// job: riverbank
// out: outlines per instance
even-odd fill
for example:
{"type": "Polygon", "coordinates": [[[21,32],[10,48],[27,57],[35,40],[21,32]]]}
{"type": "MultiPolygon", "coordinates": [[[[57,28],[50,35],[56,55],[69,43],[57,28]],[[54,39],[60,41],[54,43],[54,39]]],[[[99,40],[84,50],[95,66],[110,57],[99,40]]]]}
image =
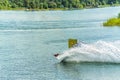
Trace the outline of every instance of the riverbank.
{"type": "Polygon", "coordinates": [[[30,9],[22,7],[12,8],[6,8],[0,9],[1,10],[11,10],[22,11],[20,10],[25,11],[45,11],[54,10],[52,11],[57,10],[64,10],[62,11],[67,10],[81,10],[86,9],[99,8],[111,7],[115,7],[120,6],[120,4],[114,4],[112,5],[101,5],[94,7],[88,6],[90,7],[80,8],[52,8],[42,9],[36,8],[34,9],[30,8],[30,9]]]}

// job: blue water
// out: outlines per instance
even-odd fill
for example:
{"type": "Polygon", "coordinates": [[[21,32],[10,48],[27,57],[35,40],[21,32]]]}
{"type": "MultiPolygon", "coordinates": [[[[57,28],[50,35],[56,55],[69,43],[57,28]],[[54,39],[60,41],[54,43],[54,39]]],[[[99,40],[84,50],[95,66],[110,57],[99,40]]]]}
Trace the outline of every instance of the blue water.
{"type": "Polygon", "coordinates": [[[66,50],[68,50],[67,41],[70,38],[75,38],[89,44],[90,43],[94,43],[100,40],[103,41],[107,42],[108,41],[112,42],[119,41],[120,39],[119,35],[120,37],[119,31],[120,33],[120,28],[118,27],[103,27],[102,24],[105,21],[109,18],[113,17],[117,17],[117,16],[120,11],[120,7],[109,7],[107,8],[85,9],[81,10],[63,11],[0,11],[0,80],[119,80],[120,68],[120,64],[114,63],[59,63],[58,60],[53,57],[53,54],[58,53],[56,52],[61,53],[66,50]]]}

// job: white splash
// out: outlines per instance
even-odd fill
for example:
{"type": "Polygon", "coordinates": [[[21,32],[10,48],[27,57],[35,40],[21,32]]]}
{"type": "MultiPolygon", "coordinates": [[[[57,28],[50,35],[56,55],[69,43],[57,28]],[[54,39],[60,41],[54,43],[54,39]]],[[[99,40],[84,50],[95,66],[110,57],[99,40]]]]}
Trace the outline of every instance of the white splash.
{"type": "Polygon", "coordinates": [[[64,53],[57,57],[59,60],[63,60],[67,62],[109,62],[116,63],[120,63],[120,41],[109,42],[101,41],[96,41],[98,42],[87,44],[81,44],[77,47],[75,47],[65,51],[64,53]]]}

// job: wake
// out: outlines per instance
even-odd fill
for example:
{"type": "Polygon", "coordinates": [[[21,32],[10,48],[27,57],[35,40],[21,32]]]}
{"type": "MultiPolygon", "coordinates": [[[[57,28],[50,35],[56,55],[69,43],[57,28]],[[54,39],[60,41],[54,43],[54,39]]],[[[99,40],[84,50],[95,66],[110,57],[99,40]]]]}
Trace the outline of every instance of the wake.
{"type": "Polygon", "coordinates": [[[98,41],[94,43],[86,44],[82,43],[76,47],[70,49],[63,52],[64,53],[59,56],[58,57],[59,60],[67,62],[107,62],[116,63],[120,63],[120,41],[108,42],[102,41],[98,41]]]}

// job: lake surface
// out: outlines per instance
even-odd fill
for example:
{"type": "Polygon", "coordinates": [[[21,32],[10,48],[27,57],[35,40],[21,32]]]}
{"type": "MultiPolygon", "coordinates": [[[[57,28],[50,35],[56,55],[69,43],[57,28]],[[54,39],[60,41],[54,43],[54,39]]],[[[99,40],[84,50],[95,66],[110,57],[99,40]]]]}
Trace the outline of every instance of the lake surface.
{"type": "MultiPolygon", "coordinates": [[[[95,43],[99,41],[110,42],[116,42],[116,40],[119,44],[120,36],[120,28],[118,27],[103,27],[102,24],[105,21],[109,18],[113,17],[117,17],[117,16],[120,11],[120,7],[108,7],[110,8],[106,8],[86,9],[82,10],[60,11],[0,11],[0,80],[119,80],[120,70],[120,64],[114,63],[95,63],[97,62],[91,63],[59,63],[53,56],[53,54],[57,53],[61,53],[66,50],[68,50],[67,41],[70,38],[74,38],[89,44],[90,43],[95,43]]],[[[112,60],[115,61],[115,59],[112,60]]]]}

